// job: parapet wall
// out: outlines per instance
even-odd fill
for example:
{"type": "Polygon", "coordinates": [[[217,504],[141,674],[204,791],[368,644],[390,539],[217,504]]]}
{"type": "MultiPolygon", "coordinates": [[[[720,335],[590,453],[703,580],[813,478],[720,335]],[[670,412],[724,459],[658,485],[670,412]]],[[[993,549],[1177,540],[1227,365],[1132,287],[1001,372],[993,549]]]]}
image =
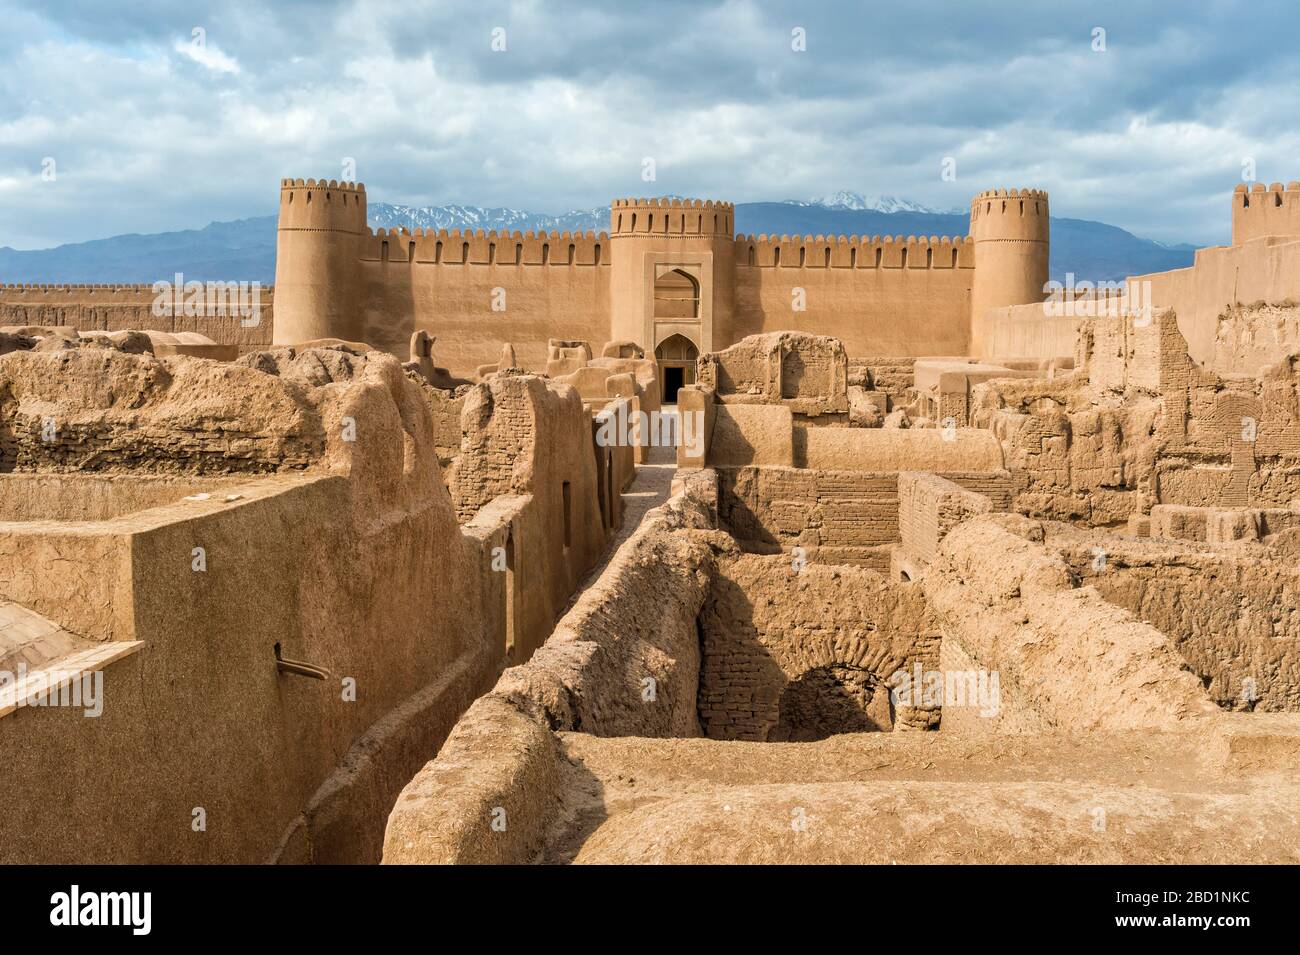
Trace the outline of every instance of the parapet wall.
{"type": "Polygon", "coordinates": [[[611,201],[611,235],[619,236],[680,235],[729,238],[733,235],[734,205],[728,202],[709,200],[670,198],[624,198],[611,201]]]}

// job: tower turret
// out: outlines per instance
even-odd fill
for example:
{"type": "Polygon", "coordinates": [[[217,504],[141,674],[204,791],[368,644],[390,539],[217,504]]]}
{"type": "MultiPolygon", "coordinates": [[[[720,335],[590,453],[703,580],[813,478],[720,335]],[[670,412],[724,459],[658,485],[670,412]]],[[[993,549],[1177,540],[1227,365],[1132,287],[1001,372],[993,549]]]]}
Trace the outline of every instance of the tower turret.
{"type": "Polygon", "coordinates": [[[322,338],[336,338],[352,341],[363,341],[363,323],[359,299],[359,258],[361,237],[368,233],[364,184],[321,180],[283,179],[281,186],[277,241],[273,342],[279,346],[322,338]]]}
{"type": "Polygon", "coordinates": [[[611,204],[611,340],[634,341],[661,360],[683,368],[687,385],[692,380],[694,355],[714,349],[716,342],[730,342],[733,309],[734,205],[726,202],[673,198],[615,199],[611,204]]]}
{"type": "Polygon", "coordinates": [[[1040,302],[1044,300],[1049,276],[1050,229],[1048,196],[1045,191],[1025,189],[999,189],[982,192],[971,201],[970,234],[974,240],[974,274],[971,299],[972,354],[981,354],[981,343],[976,340],[985,313],[991,308],[1040,302]]]}

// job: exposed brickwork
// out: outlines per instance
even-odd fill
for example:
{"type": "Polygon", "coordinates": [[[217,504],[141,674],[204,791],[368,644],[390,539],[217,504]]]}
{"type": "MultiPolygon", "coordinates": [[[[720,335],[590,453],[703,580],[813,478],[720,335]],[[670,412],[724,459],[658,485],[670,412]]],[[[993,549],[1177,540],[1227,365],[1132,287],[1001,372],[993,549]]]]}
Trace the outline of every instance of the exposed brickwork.
{"type": "MultiPolygon", "coordinates": [[[[871,570],[810,565],[797,572],[785,556],[743,555],[720,564],[711,595],[701,612],[700,723],[706,735],[716,739],[775,740],[814,740],[834,733],[893,729],[896,721],[889,700],[889,677],[919,661],[924,667],[937,664],[939,639],[928,618],[919,585],[891,583],[871,570]]],[[[907,709],[900,718],[911,726],[926,726],[932,714],[907,709]]]]}

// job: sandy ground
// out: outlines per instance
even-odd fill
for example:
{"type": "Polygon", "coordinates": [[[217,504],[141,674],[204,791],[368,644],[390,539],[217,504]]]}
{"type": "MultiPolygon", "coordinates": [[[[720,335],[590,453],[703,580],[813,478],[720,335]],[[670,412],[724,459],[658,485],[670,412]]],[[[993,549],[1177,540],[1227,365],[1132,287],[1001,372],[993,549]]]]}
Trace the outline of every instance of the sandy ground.
{"type": "Polygon", "coordinates": [[[940,733],[874,733],[843,735],[814,743],[749,743],[692,739],[598,738],[578,733],[560,734],[567,759],[562,821],[555,828],[542,861],[592,863],[933,863],[937,862],[1114,863],[1300,863],[1300,783],[1294,772],[1295,720],[1284,723],[1238,723],[1251,739],[1268,737],[1279,726],[1289,751],[1245,770],[1226,763],[1223,748],[1210,744],[1223,724],[1206,722],[1174,733],[1101,733],[1088,736],[1003,736],[972,738],[940,733]]]}

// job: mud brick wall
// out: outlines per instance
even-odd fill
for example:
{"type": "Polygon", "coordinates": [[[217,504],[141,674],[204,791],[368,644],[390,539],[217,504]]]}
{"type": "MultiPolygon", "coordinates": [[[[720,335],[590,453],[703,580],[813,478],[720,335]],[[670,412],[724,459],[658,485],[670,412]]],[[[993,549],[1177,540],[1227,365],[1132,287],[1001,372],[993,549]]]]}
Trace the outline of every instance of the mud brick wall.
{"type": "Polygon", "coordinates": [[[795,546],[807,548],[835,548],[861,560],[867,556],[867,551],[898,540],[897,483],[896,474],[874,474],[769,467],[719,470],[719,506],[721,523],[748,548],[758,551],[788,550],[795,546]]]}
{"type": "Polygon", "coordinates": [[[873,357],[852,360],[849,372],[849,382],[860,382],[866,387],[885,392],[894,403],[905,403],[909,392],[913,389],[915,358],[901,357],[897,358],[883,357],[873,357]]]}
{"type": "MultiPolygon", "coordinates": [[[[774,467],[719,469],[719,510],[721,522],[749,550],[768,553],[798,546],[808,549],[809,558],[824,563],[854,563],[883,570],[888,568],[888,547],[900,541],[898,473],[869,473],[774,467]]],[[[988,496],[995,510],[1007,510],[1012,498],[1011,476],[1005,472],[947,474],[943,476],[964,488],[988,496]]]]}
{"type": "Polygon", "coordinates": [[[326,441],[319,411],[298,385],[244,366],[199,360],[128,354],[109,349],[83,348],[59,352],[13,352],[0,359],[0,470],[215,474],[253,473],[305,469],[323,457],[326,441]]]}
{"type": "Polygon", "coordinates": [[[896,718],[918,729],[936,720],[930,713],[910,710],[895,715],[889,701],[889,678],[896,670],[937,664],[940,638],[929,622],[919,585],[893,582],[868,569],[809,565],[796,571],[786,556],[741,555],[719,563],[709,597],[700,613],[701,663],[698,701],[701,727],[710,738],[767,741],[818,739],[836,733],[894,729],[896,718]]]}
{"type": "Polygon", "coordinates": [[[105,285],[0,286],[0,326],[61,326],[87,331],[153,330],[170,333],[193,332],[207,336],[217,343],[238,345],[241,354],[263,350],[272,343],[274,320],[274,289],[269,286],[258,289],[260,310],[255,319],[232,314],[183,315],[155,314],[158,295],[150,285],[109,286],[105,285]]]}
{"type": "Polygon", "coordinates": [[[900,534],[904,551],[910,556],[929,562],[935,558],[939,544],[952,527],[974,515],[991,511],[994,505],[988,497],[967,490],[949,480],[928,473],[904,472],[899,475],[898,485],[900,534]]]}
{"type": "Polygon", "coordinates": [[[1247,555],[1219,554],[1199,545],[1148,541],[1129,543],[1109,535],[1091,542],[1079,534],[1059,543],[1051,536],[1048,543],[1060,546],[1068,564],[1084,585],[1092,585],[1109,601],[1128,610],[1168,635],[1216,703],[1225,709],[1264,712],[1300,712],[1300,570],[1293,559],[1258,551],[1247,555]],[[1106,561],[1098,570],[1094,547],[1105,551],[1106,561]]]}
{"type": "Polygon", "coordinates": [[[465,522],[496,496],[519,493],[526,475],[523,469],[532,456],[532,446],[537,437],[536,405],[546,400],[545,386],[540,379],[519,377],[498,379],[491,385],[477,385],[465,398],[462,409],[463,439],[451,486],[459,521],[465,522]]]}

